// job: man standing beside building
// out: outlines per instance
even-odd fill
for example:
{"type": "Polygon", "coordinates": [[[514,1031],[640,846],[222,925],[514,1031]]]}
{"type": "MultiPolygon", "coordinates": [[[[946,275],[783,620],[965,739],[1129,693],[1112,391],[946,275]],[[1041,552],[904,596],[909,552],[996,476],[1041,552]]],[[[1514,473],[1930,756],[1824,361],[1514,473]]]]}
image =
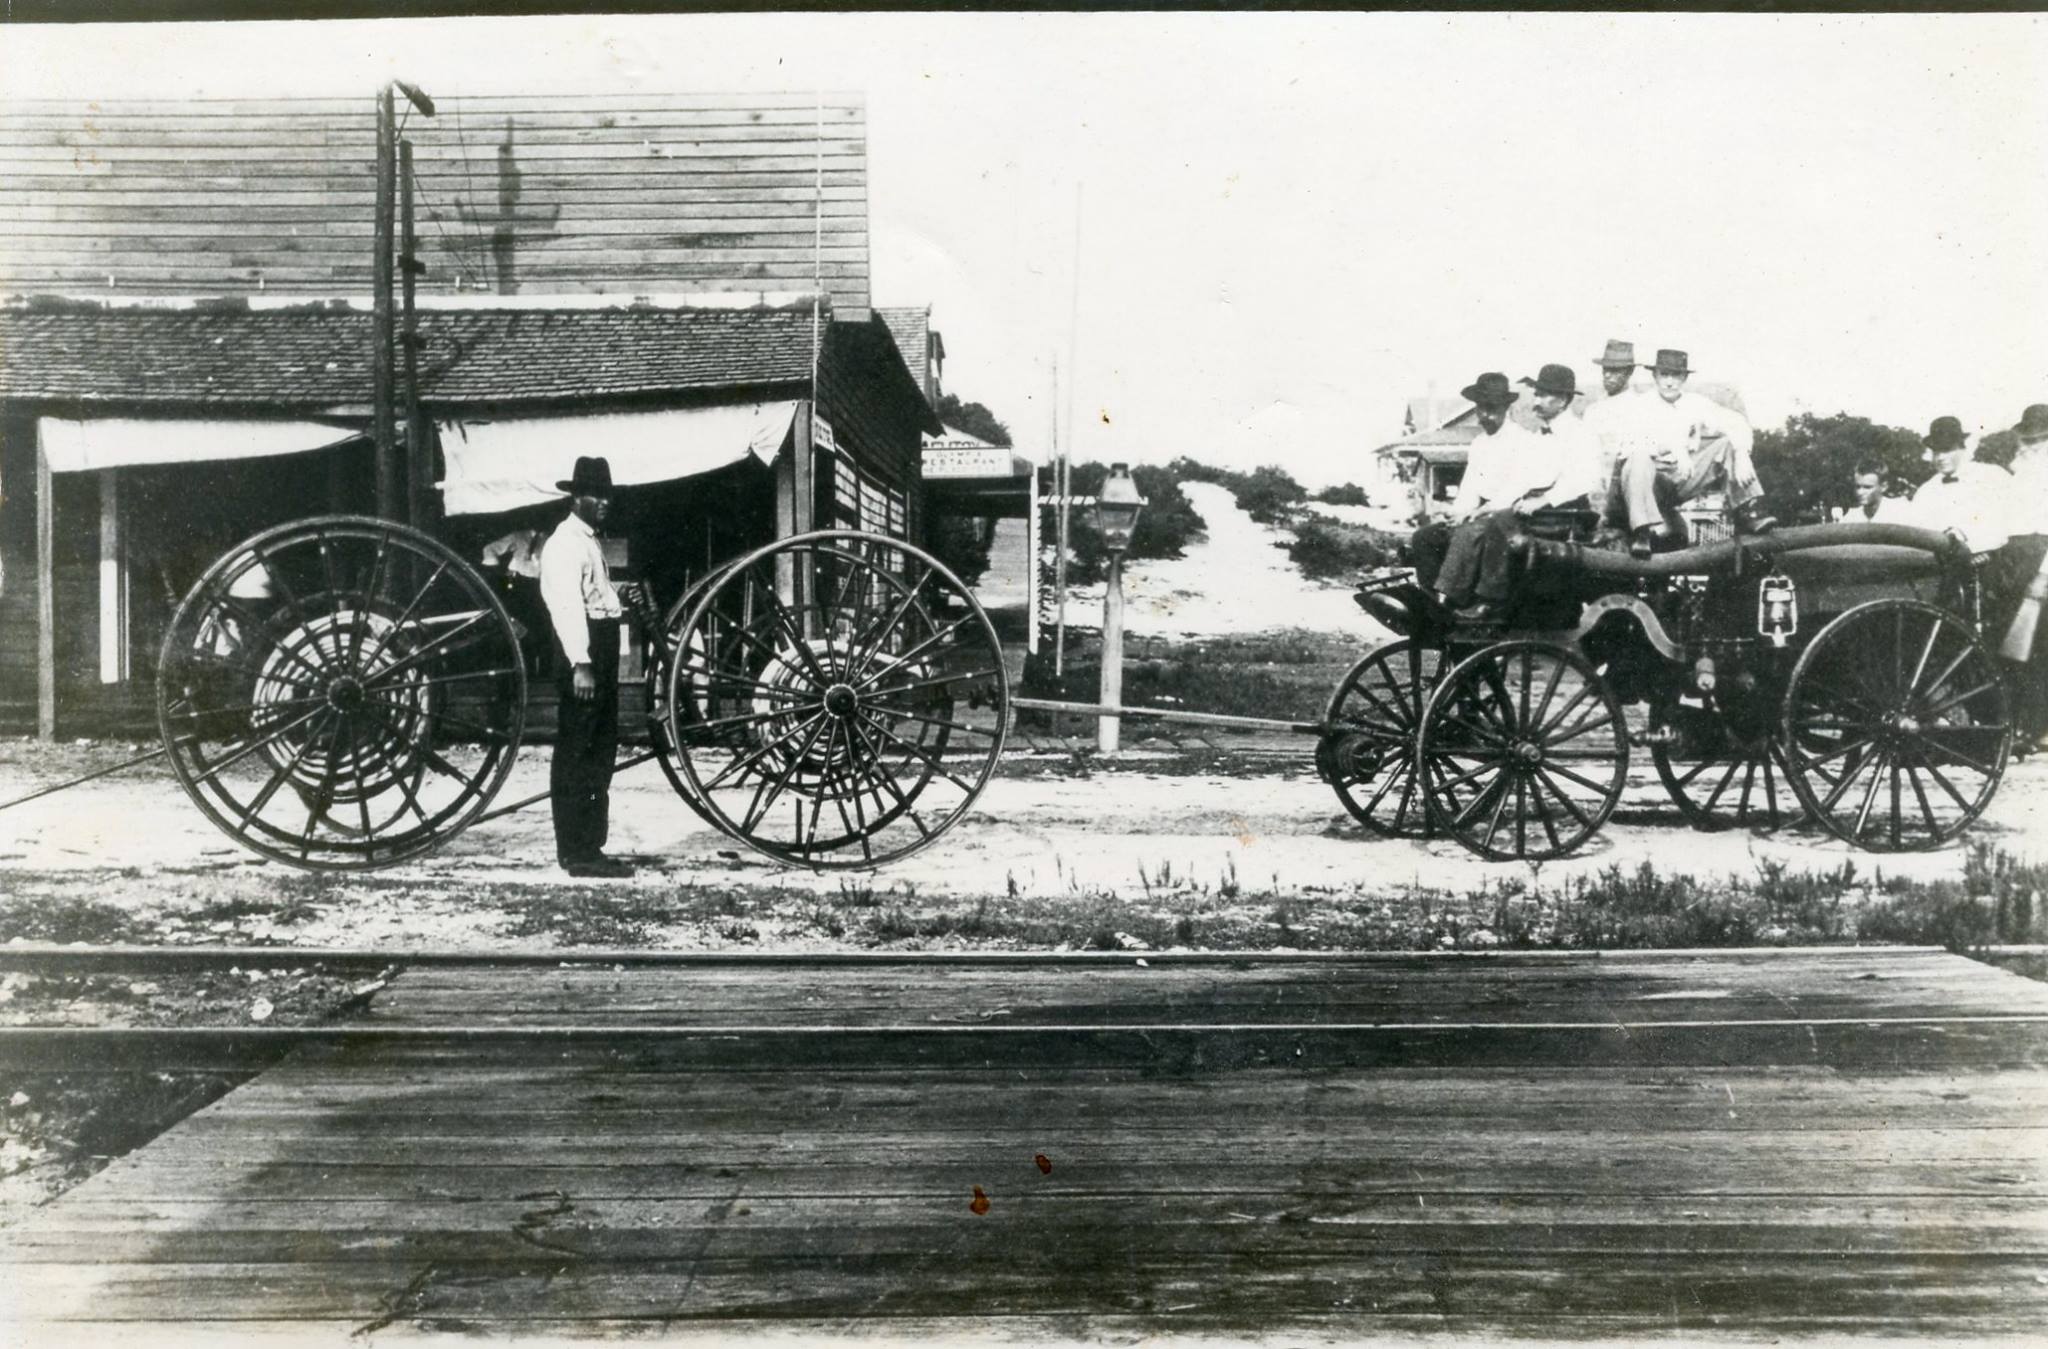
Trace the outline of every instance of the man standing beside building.
{"type": "Polygon", "coordinates": [[[608,834],[609,788],[617,747],[619,641],[622,603],[610,579],[596,531],[608,513],[613,485],[607,459],[579,456],[571,478],[556,485],[571,496],[571,512],[549,537],[540,558],[540,586],[555,641],[558,733],[549,777],[558,862],[572,877],[617,878],[631,875],[631,867],[602,853],[608,834]]]}
{"type": "Polygon", "coordinates": [[[1672,532],[1665,512],[1719,485],[1725,492],[1737,534],[1763,533],[1775,527],[1777,520],[1761,511],[1762,488],[1751,457],[1753,432],[1745,417],[1684,387],[1691,372],[1686,351],[1662,348],[1653,367],[1655,395],[1636,398],[1625,418],[1618,474],[1633,556],[1646,557],[1654,550],[1654,540],[1672,532]]]}

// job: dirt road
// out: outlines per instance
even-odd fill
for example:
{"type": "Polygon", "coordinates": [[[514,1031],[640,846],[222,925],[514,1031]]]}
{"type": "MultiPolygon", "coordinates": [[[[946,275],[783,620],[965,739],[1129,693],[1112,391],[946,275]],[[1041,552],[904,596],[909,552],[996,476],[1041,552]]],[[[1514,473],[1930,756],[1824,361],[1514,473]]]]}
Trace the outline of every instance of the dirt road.
{"type": "MultiPolygon", "coordinates": [[[[1179,886],[1235,887],[1274,895],[1472,889],[1497,879],[1532,877],[1529,865],[1485,862],[1450,841],[1378,839],[1353,822],[1303,759],[1227,758],[1194,770],[1182,757],[1139,754],[1085,768],[1056,756],[1012,756],[957,826],[926,851],[875,873],[814,873],[781,867],[711,830],[685,808],[652,765],[622,774],[615,787],[612,848],[637,857],[641,872],[623,886],[669,888],[694,882],[759,883],[835,896],[851,885],[920,896],[1134,894],[1179,886]]],[[[10,873],[134,893],[178,893],[225,875],[289,875],[289,869],[254,858],[204,820],[162,768],[152,765],[54,795],[0,815],[0,885],[10,873]]],[[[1576,856],[1543,865],[1541,883],[1649,862],[1666,873],[1754,876],[1761,864],[1826,873],[1853,859],[1859,873],[1932,879],[1957,876],[1971,839],[2029,857],[2048,853],[2048,764],[2038,759],[2013,765],[1989,811],[1960,844],[1930,853],[1880,855],[1857,852],[1816,832],[1702,834],[1686,828],[1645,761],[1635,764],[1628,794],[1608,826],[1576,856]]],[[[402,888],[428,896],[498,883],[570,883],[554,864],[549,815],[544,804],[470,829],[426,860],[334,884],[402,888]]],[[[56,775],[56,765],[23,748],[0,762],[0,799],[9,799],[56,775]]],[[[545,788],[548,750],[528,748],[499,799],[508,802],[545,788]]],[[[94,761],[72,753],[63,767],[94,761]]]]}

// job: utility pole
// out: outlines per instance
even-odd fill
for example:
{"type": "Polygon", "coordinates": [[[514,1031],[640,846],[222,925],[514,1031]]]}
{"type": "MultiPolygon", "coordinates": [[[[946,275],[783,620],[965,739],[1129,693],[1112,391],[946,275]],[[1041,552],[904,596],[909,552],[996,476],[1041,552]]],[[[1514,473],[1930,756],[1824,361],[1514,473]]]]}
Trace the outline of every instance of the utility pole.
{"type": "Polygon", "coordinates": [[[424,268],[418,259],[415,223],[412,144],[402,137],[399,144],[399,181],[401,204],[400,254],[398,264],[402,279],[401,341],[403,358],[408,523],[421,530],[431,526],[432,486],[432,452],[419,399],[419,354],[422,343],[418,330],[416,303],[416,277],[424,268]]]}
{"type": "Polygon", "coordinates": [[[401,496],[392,414],[393,406],[393,325],[392,300],[393,218],[396,174],[394,86],[386,82],[378,94],[373,275],[372,433],[375,450],[376,513],[384,519],[398,519],[401,496]]]}
{"type": "Polygon", "coordinates": [[[398,146],[394,92],[402,92],[412,107],[431,118],[435,104],[421,89],[400,80],[382,85],[378,94],[373,276],[372,435],[375,448],[376,512],[382,519],[408,519],[420,525],[425,494],[423,430],[418,424],[414,274],[418,268],[412,209],[410,145],[398,146]],[[394,214],[402,159],[406,202],[404,229],[405,303],[407,339],[407,456],[401,468],[396,440],[394,397],[394,214]]]}

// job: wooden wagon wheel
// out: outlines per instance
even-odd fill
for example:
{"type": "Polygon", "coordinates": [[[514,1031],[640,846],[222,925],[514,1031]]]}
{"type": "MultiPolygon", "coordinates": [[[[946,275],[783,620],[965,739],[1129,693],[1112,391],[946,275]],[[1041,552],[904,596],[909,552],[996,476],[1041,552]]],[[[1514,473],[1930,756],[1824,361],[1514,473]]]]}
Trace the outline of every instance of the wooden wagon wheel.
{"type": "Polygon", "coordinates": [[[1651,746],[1652,760],[1667,792],[1693,829],[1710,832],[1736,828],[1776,830],[1804,823],[1806,818],[1793,785],[1793,774],[1778,735],[1775,698],[1760,690],[1717,697],[1715,712],[1699,714],[1677,744],[1656,743],[1651,746]]]}
{"type": "Polygon", "coordinates": [[[827,531],[793,537],[753,553],[714,578],[677,631],[667,697],[668,732],[687,788],[718,827],[775,859],[818,868],[863,868],[897,860],[929,844],[960,818],[982,789],[999,758],[1008,727],[1008,682],[996,636],[986,614],[955,575],[925,552],[897,540],[852,531],[827,531]]]}
{"type": "Polygon", "coordinates": [[[241,543],[212,565],[181,603],[163,640],[157,682],[158,724],[174,773],[199,808],[231,837],[261,855],[308,869],[372,869],[422,855],[452,837],[483,811],[511,771],[523,725],[526,683],[515,626],[485,580],[443,544],[410,528],[371,517],[332,516],[281,525],[241,543]]]}
{"type": "Polygon", "coordinates": [[[1323,721],[1334,729],[1317,741],[1316,766],[1349,812],[1370,830],[1391,837],[1420,837],[1428,832],[1427,808],[1415,778],[1416,744],[1426,700],[1447,663],[1440,649],[1405,638],[1380,645],[1358,662],[1340,681],[1326,709],[1323,721]]]}
{"type": "Polygon", "coordinates": [[[1542,860],[1571,853],[1598,829],[1620,799],[1626,779],[1627,740],[1621,707],[1597,669],[1576,649],[1538,640],[1516,639],[1494,643],[1466,657],[1440,679],[1426,706],[1416,751],[1432,828],[1452,835],[1473,851],[1492,859],[1542,860]]]}
{"type": "MultiPolygon", "coordinates": [[[[672,735],[669,705],[671,667],[677,656],[685,654],[685,625],[700,598],[724,571],[715,569],[690,585],[663,615],[659,640],[647,670],[647,683],[649,699],[648,720],[650,743],[662,772],[679,797],[705,822],[722,827],[696,792],[682,768],[672,735]]],[[[703,675],[699,673],[686,681],[693,695],[682,714],[686,721],[700,717],[703,675]]]]}
{"type": "Polygon", "coordinates": [[[2007,695],[1995,663],[1965,619],[1917,599],[1880,599],[1847,610],[1819,631],[1798,658],[1784,696],[1781,730],[1801,802],[1826,828],[1845,841],[1875,852],[1934,848],[1954,838],[1984,811],[2000,782],[2014,736],[2007,695]]]}

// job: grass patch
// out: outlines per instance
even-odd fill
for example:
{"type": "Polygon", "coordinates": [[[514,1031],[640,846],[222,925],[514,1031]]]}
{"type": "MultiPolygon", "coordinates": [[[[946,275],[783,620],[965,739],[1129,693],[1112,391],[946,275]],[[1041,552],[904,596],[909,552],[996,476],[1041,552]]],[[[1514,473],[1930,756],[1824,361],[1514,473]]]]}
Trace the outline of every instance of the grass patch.
{"type": "MultiPolygon", "coordinates": [[[[1312,719],[1320,716],[1333,688],[1363,653],[1355,640],[1297,628],[1258,634],[1172,640],[1133,638],[1126,646],[1123,691],[1125,704],[1231,715],[1312,719]]],[[[1053,676],[1048,659],[1032,658],[1019,691],[1029,696],[1094,703],[1100,692],[1100,646],[1095,633],[1072,634],[1063,678],[1053,676]]],[[[1020,728],[1047,730],[1055,715],[1041,712],[1019,712],[1020,728]]],[[[1067,717],[1069,728],[1085,723],[1092,739],[1093,720],[1067,717]]],[[[1126,728],[1127,739],[1138,723],[1126,728]]]]}

